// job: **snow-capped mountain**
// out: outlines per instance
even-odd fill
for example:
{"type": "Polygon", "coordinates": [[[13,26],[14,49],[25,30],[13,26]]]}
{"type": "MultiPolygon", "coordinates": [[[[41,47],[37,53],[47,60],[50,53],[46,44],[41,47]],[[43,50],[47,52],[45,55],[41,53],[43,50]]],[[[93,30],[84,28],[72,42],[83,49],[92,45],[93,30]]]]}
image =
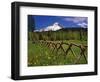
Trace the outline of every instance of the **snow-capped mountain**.
{"type": "Polygon", "coordinates": [[[51,26],[46,27],[44,30],[45,31],[51,31],[49,30],[53,31],[56,31],[62,29],[64,27],[60,26],[61,25],[57,22],[55,23],[51,26]]]}
{"type": "Polygon", "coordinates": [[[63,28],[58,22],[56,22],[52,25],[51,25],[39,30],[35,30],[35,32],[39,32],[46,31],[55,31],[59,30],[63,28]]]}

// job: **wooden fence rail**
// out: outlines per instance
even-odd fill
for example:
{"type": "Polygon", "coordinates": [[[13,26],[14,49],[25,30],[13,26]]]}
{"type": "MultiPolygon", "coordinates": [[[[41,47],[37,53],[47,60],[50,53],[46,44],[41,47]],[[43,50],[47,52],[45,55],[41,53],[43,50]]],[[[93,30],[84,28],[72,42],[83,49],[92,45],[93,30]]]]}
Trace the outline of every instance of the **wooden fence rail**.
{"type": "Polygon", "coordinates": [[[57,55],[59,53],[57,52],[61,49],[64,53],[65,58],[67,56],[69,51],[71,51],[72,54],[75,58],[74,63],[77,64],[80,60],[82,57],[83,56],[87,64],[87,58],[85,54],[85,53],[87,50],[87,48],[88,46],[80,44],[81,45],[72,43],[60,42],[46,41],[39,41],[36,43],[40,43],[41,47],[43,45],[51,49],[53,51],[51,52],[56,52],[57,55]],[[72,48],[73,46],[79,48],[80,52],[77,56],[72,48]],[[64,45],[68,46],[67,47],[67,48],[64,49],[63,46],[64,45]]]}

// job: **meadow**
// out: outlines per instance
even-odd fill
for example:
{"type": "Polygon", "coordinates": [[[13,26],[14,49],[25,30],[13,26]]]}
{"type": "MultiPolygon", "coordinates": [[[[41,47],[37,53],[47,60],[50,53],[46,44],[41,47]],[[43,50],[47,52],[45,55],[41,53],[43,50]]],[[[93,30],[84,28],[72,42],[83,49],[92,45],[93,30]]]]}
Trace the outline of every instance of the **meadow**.
{"type": "Polygon", "coordinates": [[[82,64],[86,64],[89,62],[85,60],[89,59],[88,58],[87,52],[87,48],[83,49],[84,55],[80,55],[83,53],[81,53],[82,49],[81,48],[85,46],[87,46],[87,31],[83,29],[84,30],[73,30],[75,31],[71,30],[63,31],[62,30],[54,32],[51,31],[47,32],[28,32],[28,66],[40,66],[61,65],[71,65],[82,64]],[[56,48],[52,46],[50,46],[51,44],[49,46],[49,43],[57,44],[56,48]],[[70,44],[76,44],[74,45],[72,45],[69,50],[68,49],[69,48],[70,44]],[[61,44],[62,42],[65,43],[66,43],[69,45],[61,44]],[[60,44],[61,46],[63,48],[60,48],[60,44]],[[76,45],[80,46],[79,47],[75,46],[76,45]],[[69,51],[67,53],[67,50],[69,51]]]}

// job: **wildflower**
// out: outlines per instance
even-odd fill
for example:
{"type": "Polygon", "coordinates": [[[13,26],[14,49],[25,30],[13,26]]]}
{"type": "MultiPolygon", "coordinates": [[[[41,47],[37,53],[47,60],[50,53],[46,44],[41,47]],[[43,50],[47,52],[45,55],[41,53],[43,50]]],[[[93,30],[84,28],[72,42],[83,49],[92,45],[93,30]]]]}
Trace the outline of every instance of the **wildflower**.
{"type": "Polygon", "coordinates": [[[48,59],[50,59],[52,58],[48,56],[48,59]]]}

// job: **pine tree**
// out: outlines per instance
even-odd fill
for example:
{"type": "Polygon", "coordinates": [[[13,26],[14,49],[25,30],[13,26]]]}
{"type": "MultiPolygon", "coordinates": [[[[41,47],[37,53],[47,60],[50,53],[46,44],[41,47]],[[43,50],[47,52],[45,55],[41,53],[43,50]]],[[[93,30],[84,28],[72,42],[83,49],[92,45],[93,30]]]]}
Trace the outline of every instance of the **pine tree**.
{"type": "Polygon", "coordinates": [[[28,15],[28,30],[29,32],[33,32],[35,28],[35,21],[32,15],[28,15]]]}

